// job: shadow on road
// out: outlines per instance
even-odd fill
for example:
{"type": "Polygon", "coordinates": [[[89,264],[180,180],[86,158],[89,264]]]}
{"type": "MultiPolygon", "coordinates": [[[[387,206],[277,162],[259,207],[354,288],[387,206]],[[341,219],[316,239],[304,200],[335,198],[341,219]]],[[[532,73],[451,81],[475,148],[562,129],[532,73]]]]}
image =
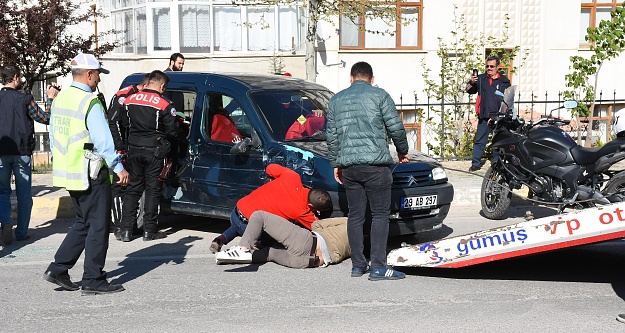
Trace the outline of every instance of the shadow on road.
{"type": "Polygon", "coordinates": [[[59,219],[50,220],[38,225],[34,226],[31,224],[28,234],[30,238],[22,241],[18,241],[14,240],[12,244],[3,246],[0,250],[0,258],[7,257],[11,257],[13,253],[21,249],[35,244],[38,240],[43,239],[52,235],[60,233],[65,234],[68,230],[75,222],[75,218],[61,218],[59,219]]]}
{"type": "Polygon", "coordinates": [[[120,267],[106,274],[111,279],[111,283],[122,284],[133,280],[146,274],[162,265],[171,264],[182,264],[187,253],[193,242],[203,240],[203,238],[194,236],[190,236],[179,239],[176,243],[159,243],[128,254],[127,257],[118,264],[120,267]]]}
{"type": "Polygon", "coordinates": [[[193,230],[197,231],[221,234],[224,231],[230,226],[229,220],[186,215],[170,214],[168,215],[159,215],[158,221],[159,229],[170,228],[168,233],[174,233],[181,230],[193,230]]]}

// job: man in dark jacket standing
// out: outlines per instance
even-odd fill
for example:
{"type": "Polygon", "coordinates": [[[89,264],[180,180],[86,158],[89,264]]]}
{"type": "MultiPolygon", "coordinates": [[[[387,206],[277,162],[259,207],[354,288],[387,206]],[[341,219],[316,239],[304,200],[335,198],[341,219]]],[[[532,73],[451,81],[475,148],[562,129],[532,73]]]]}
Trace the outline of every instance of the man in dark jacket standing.
{"type": "Polygon", "coordinates": [[[386,252],[391,199],[392,173],[389,166],[394,163],[390,154],[387,133],[393,141],[396,147],[400,163],[409,162],[408,145],[405,129],[396,109],[393,101],[385,90],[372,86],[374,78],[371,66],[365,62],[358,62],[352,66],[350,76],[351,87],[343,90],[331,98],[327,115],[327,138],[330,162],[334,169],[336,181],[345,186],[349,210],[347,228],[352,260],[352,277],[360,277],[370,269],[364,254],[364,226],[366,210],[368,204],[371,212],[371,263],[369,280],[394,280],[404,278],[404,273],[395,271],[386,265],[386,252]]]}
{"type": "MultiPolygon", "coordinates": [[[[44,111],[36,104],[31,94],[26,94],[18,91],[22,85],[20,69],[14,65],[5,65],[0,70],[1,81],[4,86],[0,91],[0,222],[2,226],[2,238],[5,245],[11,244],[13,240],[12,228],[10,194],[11,194],[11,174],[15,176],[16,191],[18,204],[17,215],[17,227],[15,233],[16,239],[20,241],[28,238],[28,230],[33,202],[31,188],[31,173],[32,165],[31,156],[35,145],[34,130],[34,121],[48,125],[50,115],[49,108],[44,111]]],[[[53,99],[59,91],[55,88],[49,85],[47,89],[48,103],[53,99]]]]}
{"type": "Polygon", "coordinates": [[[131,241],[133,227],[136,222],[139,201],[145,189],[144,222],[144,228],[143,241],[149,241],[165,237],[164,233],[158,232],[157,227],[158,209],[162,188],[162,182],[158,178],[165,164],[164,159],[171,148],[170,139],[174,140],[178,132],[178,124],[176,120],[176,111],[171,102],[162,95],[170,79],[164,72],[156,70],[149,74],[147,84],[143,90],[129,96],[124,102],[126,113],[122,115],[122,126],[128,130],[128,154],[127,167],[130,175],[130,179],[123,202],[120,240],[126,242],[131,241]]]}
{"type": "Polygon", "coordinates": [[[506,88],[510,87],[510,80],[504,75],[499,73],[497,69],[500,63],[499,58],[494,56],[487,57],[486,73],[478,75],[472,75],[471,79],[466,88],[466,92],[470,94],[478,93],[478,100],[475,107],[479,110],[478,121],[472,155],[472,164],[469,170],[471,172],[479,170],[482,165],[480,160],[485,150],[489,134],[488,121],[497,114],[501,103],[495,96],[495,91],[504,92],[506,88]]]}
{"type": "MultiPolygon", "coordinates": [[[[121,124],[122,115],[125,113],[124,102],[130,95],[143,90],[148,82],[149,74],[146,74],[138,85],[130,85],[119,90],[112,98],[107,113],[107,117],[109,126],[117,152],[122,155],[127,155],[127,136],[126,129],[121,124]]],[[[121,240],[121,215],[124,196],[126,187],[120,186],[117,182],[120,180],[114,172],[113,177],[113,181],[111,185],[112,199],[112,210],[114,230],[114,234],[117,240],[121,240]]]]}

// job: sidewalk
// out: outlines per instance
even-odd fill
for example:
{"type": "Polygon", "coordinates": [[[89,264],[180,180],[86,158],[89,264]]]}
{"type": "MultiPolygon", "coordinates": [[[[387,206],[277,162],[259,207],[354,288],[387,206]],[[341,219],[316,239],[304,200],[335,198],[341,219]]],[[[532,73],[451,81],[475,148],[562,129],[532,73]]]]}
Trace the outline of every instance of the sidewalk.
{"type": "Polygon", "coordinates": [[[474,173],[469,173],[468,171],[471,165],[470,159],[465,161],[445,161],[441,163],[446,170],[449,181],[454,186],[454,198],[452,202],[452,206],[481,205],[480,200],[480,196],[483,177],[486,171],[490,167],[490,162],[487,161],[485,165],[481,169],[474,173]]]}
{"type": "MultiPolygon", "coordinates": [[[[32,192],[33,198],[32,219],[41,219],[50,220],[58,218],[66,218],[75,216],[72,202],[68,192],[63,188],[58,188],[52,187],[52,176],[50,172],[43,174],[32,174],[32,192]]],[[[11,195],[12,217],[15,222],[17,207],[17,201],[14,189],[11,195]]]]}
{"type": "MultiPolygon", "coordinates": [[[[65,189],[52,187],[52,177],[50,173],[44,174],[32,174],[33,201],[32,218],[35,219],[50,220],[58,218],[66,218],[75,216],[72,203],[68,193],[65,189]]],[[[447,161],[442,163],[446,170],[449,180],[453,185],[455,190],[453,205],[479,205],[482,178],[472,174],[466,173],[470,166],[470,161],[447,161]]],[[[17,204],[14,191],[11,198],[13,217],[15,219],[17,204]]],[[[476,173],[482,177],[487,168],[488,164],[476,173]]]]}

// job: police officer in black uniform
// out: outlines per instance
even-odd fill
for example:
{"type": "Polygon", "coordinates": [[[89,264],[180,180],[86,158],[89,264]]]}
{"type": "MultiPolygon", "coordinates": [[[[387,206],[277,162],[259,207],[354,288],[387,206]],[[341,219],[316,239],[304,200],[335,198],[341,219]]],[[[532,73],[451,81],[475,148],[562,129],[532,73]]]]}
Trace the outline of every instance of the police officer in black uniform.
{"type": "Polygon", "coordinates": [[[164,165],[164,159],[171,148],[170,140],[175,140],[178,130],[178,123],[176,119],[176,111],[171,101],[162,95],[169,81],[169,77],[161,71],[155,70],[148,75],[148,82],[144,90],[128,96],[124,102],[126,112],[122,114],[122,126],[128,130],[128,158],[126,164],[130,177],[130,181],[123,202],[121,228],[121,240],[127,242],[131,240],[133,227],[136,221],[139,201],[145,189],[144,222],[143,240],[148,241],[165,237],[164,233],[157,232],[157,220],[162,184],[158,177],[164,165]]]}
{"type": "MultiPolygon", "coordinates": [[[[143,90],[148,81],[148,74],[146,74],[138,85],[130,85],[121,89],[112,97],[107,113],[108,123],[114,142],[115,148],[119,154],[125,156],[127,151],[127,137],[126,129],[121,125],[122,113],[125,113],[124,102],[127,97],[139,91],[143,90]]],[[[121,233],[122,205],[126,187],[119,186],[117,175],[113,173],[113,182],[111,186],[112,198],[112,211],[114,234],[117,240],[121,240],[121,233]]]]}

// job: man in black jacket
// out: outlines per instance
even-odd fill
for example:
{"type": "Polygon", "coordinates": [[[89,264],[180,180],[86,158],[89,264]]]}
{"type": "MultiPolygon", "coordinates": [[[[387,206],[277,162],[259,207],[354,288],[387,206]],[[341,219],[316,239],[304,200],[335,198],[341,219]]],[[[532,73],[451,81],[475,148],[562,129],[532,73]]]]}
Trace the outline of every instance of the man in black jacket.
{"type": "MultiPolygon", "coordinates": [[[[31,174],[32,165],[31,156],[35,146],[34,129],[34,121],[44,124],[49,124],[50,111],[49,107],[44,111],[36,104],[32,95],[17,91],[22,87],[22,80],[19,68],[14,65],[4,65],[0,71],[1,82],[4,86],[0,91],[0,113],[2,114],[0,124],[0,222],[2,226],[2,238],[5,245],[11,244],[13,240],[10,197],[11,191],[11,174],[15,176],[16,191],[18,204],[17,215],[17,226],[15,232],[15,238],[19,241],[27,239],[28,228],[32,209],[31,174]]],[[[48,102],[51,102],[58,92],[56,88],[49,86],[47,88],[48,102]]]]}
{"type": "Polygon", "coordinates": [[[480,161],[485,149],[488,140],[489,130],[488,123],[492,116],[496,116],[501,103],[495,96],[495,91],[504,92],[506,88],[510,87],[510,80],[504,75],[497,71],[500,61],[498,57],[492,56],[487,57],[486,73],[478,75],[473,74],[466,88],[466,92],[470,94],[478,93],[478,98],[476,102],[476,109],[479,110],[478,119],[478,123],[476,131],[472,157],[472,164],[469,171],[473,172],[479,170],[482,165],[480,161]]]}
{"type": "MultiPolygon", "coordinates": [[[[125,155],[127,151],[127,134],[125,129],[121,124],[122,115],[125,111],[124,102],[130,95],[143,90],[148,81],[149,74],[146,74],[139,84],[135,85],[130,85],[119,90],[112,98],[107,113],[107,117],[109,126],[117,152],[122,155],[125,155]]],[[[125,187],[120,186],[117,182],[119,181],[117,174],[113,173],[113,181],[111,185],[112,201],[112,210],[114,230],[114,234],[117,239],[121,241],[121,216],[123,200],[125,192],[125,187]]]]}
{"type": "Polygon", "coordinates": [[[132,230],[137,218],[137,212],[140,198],[145,189],[144,222],[144,229],[143,240],[148,241],[164,237],[164,234],[157,232],[157,220],[162,184],[158,177],[164,165],[164,159],[171,146],[169,139],[175,140],[178,130],[178,124],[176,120],[176,111],[170,100],[162,95],[169,81],[169,77],[164,72],[156,70],[150,73],[145,89],[129,96],[124,102],[126,113],[122,114],[122,126],[128,129],[128,153],[127,166],[130,176],[130,180],[123,203],[121,229],[121,240],[127,242],[131,240],[132,230]]]}

